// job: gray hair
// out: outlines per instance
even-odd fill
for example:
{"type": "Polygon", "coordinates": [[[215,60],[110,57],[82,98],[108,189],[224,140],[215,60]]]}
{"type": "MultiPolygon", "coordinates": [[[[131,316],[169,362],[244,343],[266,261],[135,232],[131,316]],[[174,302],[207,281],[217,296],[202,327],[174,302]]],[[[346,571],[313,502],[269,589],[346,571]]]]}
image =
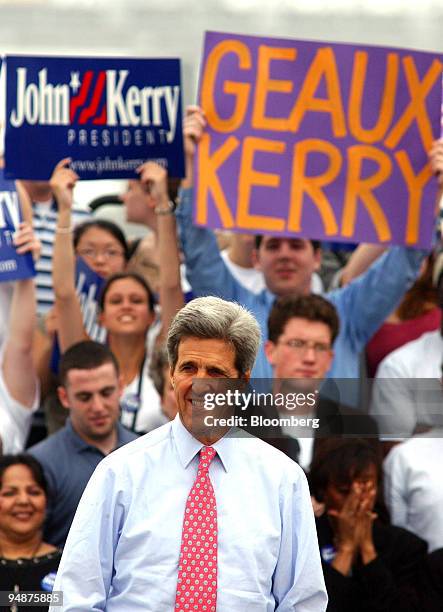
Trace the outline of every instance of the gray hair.
{"type": "Polygon", "coordinates": [[[194,299],[178,312],[171,324],[167,339],[167,347],[170,366],[175,369],[178,358],[178,348],[181,341],[190,337],[205,339],[218,339],[226,341],[233,346],[235,353],[235,367],[241,376],[252,369],[259,349],[261,336],[258,322],[252,314],[239,304],[211,296],[194,299]]]}

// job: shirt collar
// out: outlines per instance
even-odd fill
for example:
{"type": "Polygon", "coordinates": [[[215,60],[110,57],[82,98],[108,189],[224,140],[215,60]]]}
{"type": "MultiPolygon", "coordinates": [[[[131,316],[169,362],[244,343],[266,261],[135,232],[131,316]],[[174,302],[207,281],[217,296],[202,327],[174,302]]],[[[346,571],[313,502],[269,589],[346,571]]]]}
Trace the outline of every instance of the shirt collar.
{"type": "Polygon", "coordinates": [[[66,434],[70,442],[74,448],[77,452],[81,452],[84,450],[91,448],[91,445],[81,438],[78,434],[74,429],[71,421],[69,417],[66,421],[65,426],[66,434]]]}
{"type": "MultiPolygon", "coordinates": [[[[180,461],[185,470],[204,445],[193,436],[184,426],[178,413],[172,423],[172,435],[179,455],[180,461]]],[[[226,472],[230,469],[231,465],[232,449],[232,445],[235,440],[228,435],[225,436],[212,445],[217,452],[217,454],[226,472]]]]}
{"type": "Polygon", "coordinates": [[[117,421],[116,425],[117,433],[117,440],[116,449],[136,439],[139,436],[134,435],[132,432],[122,425],[120,421],[117,421]]]}
{"type": "Polygon", "coordinates": [[[262,291],[263,298],[265,303],[269,308],[273,305],[277,298],[278,297],[274,294],[266,287],[262,291]]]}
{"type": "MultiPolygon", "coordinates": [[[[87,449],[92,449],[104,455],[100,449],[95,446],[88,443],[82,438],[78,434],[73,428],[71,420],[68,418],[65,425],[67,435],[72,445],[77,452],[81,452],[87,449]]],[[[117,443],[115,449],[120,447],[133,440],[133,438],[125,434],[129,434],[130,433],[117,421],[117,443]]]]}

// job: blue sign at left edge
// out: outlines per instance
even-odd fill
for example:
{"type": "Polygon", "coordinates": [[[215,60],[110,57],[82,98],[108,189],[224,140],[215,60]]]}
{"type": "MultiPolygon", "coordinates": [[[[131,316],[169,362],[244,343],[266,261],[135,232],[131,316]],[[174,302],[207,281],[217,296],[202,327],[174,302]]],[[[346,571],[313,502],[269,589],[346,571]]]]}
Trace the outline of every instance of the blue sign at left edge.
{"type": "Polygon", "coordinates": [[[16,191],[14,182],[5,179],[2,171],[0,168],[0,282],[12,281],[29,278],[35,276],[35,270],[32,255],[29,253],[22,255],[17,254],[13,241],[14,234],[21,220],[21,213],[18,195],[16,191]]]}

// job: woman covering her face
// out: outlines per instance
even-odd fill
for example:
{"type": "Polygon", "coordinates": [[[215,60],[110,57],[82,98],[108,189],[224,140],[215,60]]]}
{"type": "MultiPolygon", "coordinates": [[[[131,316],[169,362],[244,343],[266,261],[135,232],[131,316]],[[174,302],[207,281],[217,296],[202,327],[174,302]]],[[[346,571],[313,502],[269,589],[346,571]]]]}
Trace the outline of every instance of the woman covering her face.
{"type": "Polygon", "coordinates": [[[381,460],[377,449],[366,441],[359,439],[333,439],[319,451],[312,464],[310,474],[311,491],[316,500],[324,504],[324,513],[316,519],[319,543],[329,601],[328,612],[413,612],[422,612],[420,578],[423,569],[427,546],[425,542],[410,532],[383,522],[379,518],[375,510],[377,497],[380,501],[381,460]]]}
{"type": "MultiPolygon", "coordinates": [[[[50,602],[49,597],[61,556],[61,551],[43,540],[43,527],[47,506],[47,488],[41,465],[32,457],[24,454],[0,456],[0,590],[18,595],[25,591],[36,591],[41,592],[42,605],[32,609],[41,611],[47,610],[50,602]]],[[[4,609],[13,611],[29,609],[20,606],[20,597],[11,598],[10,604],[4,609]]]]}

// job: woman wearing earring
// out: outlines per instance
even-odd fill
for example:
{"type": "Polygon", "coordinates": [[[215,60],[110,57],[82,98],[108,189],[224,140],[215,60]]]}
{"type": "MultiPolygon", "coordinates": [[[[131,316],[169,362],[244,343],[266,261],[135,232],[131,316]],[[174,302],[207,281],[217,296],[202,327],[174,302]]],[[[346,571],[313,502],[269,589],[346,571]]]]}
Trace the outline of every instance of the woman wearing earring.
{"type": "Polygon", "coordinates": [[[61,551],[43,540],[43,525],[45,518],[47,502],[47,487],[41,466],[32,456],[23,454],[0,456],[0,591],[7,591],[10,595],[11,599],[6,610],[15,612],[26,609],[20,605],[20,593],[30,591],[39,591],[41,606],[32,607],[35,611],[46,611],[50,602],[50,595],[61,555],[61,551]],[[17,596],[12,598],[11,593],[17,596]]]}

